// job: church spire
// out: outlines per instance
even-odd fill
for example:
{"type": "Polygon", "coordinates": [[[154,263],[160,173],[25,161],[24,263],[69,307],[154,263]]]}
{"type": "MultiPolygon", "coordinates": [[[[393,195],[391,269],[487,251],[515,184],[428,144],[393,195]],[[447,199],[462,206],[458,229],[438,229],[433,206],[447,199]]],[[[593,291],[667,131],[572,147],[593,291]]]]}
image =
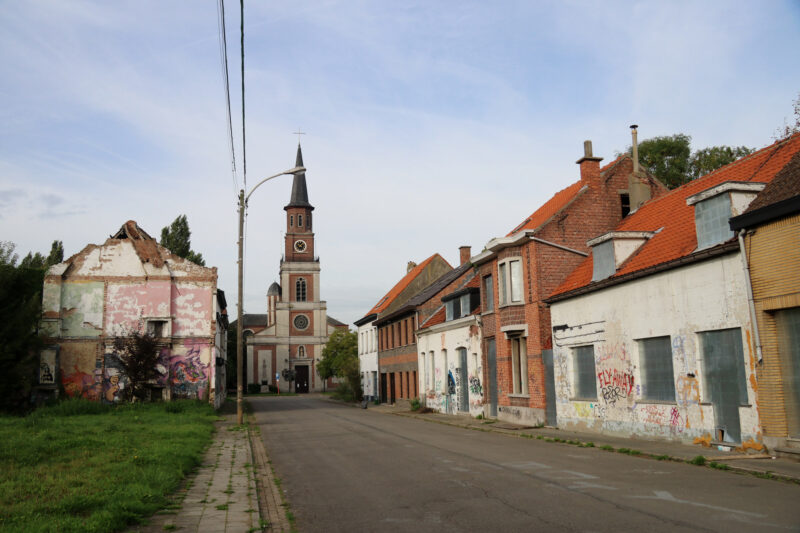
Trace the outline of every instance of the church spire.
{"type": "MultiPolygon", "coordinates": [[[[294,175],[292,190],[289,204],[284,207],[285,210],[292,207],[301,207],[313,210],[313,206],[309,203],[305,175],[305,171],[294,175]]],[[[296,160],[296,167],[304,166],[303,161],[301,147],[298,142],[298,146],[296,160]]]]}

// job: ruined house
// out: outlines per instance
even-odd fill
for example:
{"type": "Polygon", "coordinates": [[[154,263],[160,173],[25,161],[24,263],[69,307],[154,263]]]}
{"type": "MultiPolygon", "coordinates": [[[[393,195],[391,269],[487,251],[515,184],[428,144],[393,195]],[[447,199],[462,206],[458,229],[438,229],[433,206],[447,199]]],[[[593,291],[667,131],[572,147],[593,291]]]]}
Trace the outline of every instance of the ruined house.
{"type": "Polygon", "coordinates": [[[42,358],[53,363],[56,383],[60,383],[66,395],[111,403],[122,401],[128,383],[114,349],[114,339],[135,331],[152,333],[159,341],[161,352],[158,366],[159,378],[149,384],[151,399],[191,398],[205,400],[219,407],[225,398],[226,327],[227,323],[224,293],[217,288],[217,269],[200,266],[178,256],[161,246],[134,221],[128,221],[101,245],[90,244],[64,262],[52,266],[46,274],[43,287],[41,332],[45,345],[42,358]]]}

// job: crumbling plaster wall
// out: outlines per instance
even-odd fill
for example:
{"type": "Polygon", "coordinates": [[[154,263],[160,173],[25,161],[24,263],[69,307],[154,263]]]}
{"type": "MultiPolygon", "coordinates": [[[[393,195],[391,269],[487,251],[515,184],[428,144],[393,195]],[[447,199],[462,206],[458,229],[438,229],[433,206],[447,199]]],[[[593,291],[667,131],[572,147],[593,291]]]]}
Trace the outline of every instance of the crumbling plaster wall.
{"type": "Polygon", "coordinates": [[[554,332],[554,367],[558,424],[565,428],[689,441],[696,437],[715,436],[715,412],[704,383],[704,368],[698,332],[741,327],[748,401],[739,410],[742,441],[761,438],[756,400],[755,360],[743,270],[738,252],[668,271],[553,304],[551,310],[553,326],[568,324],[569,329],[554,332]],[[637,340],[669,335],[671,343],[676,402],[648,402],[642,398],[642,374],[637,340]],[[592,401],[575,400],[573,347],[594,345],[597,398],[592,401]]]}

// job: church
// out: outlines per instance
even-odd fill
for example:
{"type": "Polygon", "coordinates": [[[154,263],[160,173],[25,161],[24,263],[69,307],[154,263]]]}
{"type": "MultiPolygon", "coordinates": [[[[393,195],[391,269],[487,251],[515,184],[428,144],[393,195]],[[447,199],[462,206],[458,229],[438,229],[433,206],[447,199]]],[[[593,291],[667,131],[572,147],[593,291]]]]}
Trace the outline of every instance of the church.
{"type": "MultiPolygon", "coordinates": [[[[338,328],[347,328],[348,326],[328,316],[326,302],[320,299],[320,262],[315,253],[315,236],[313,230],[313,206],[309,203],[305,172],[294,175],[290,201],[284,208],[286,215],[286,226],[283,257],[280,262],[279,274],[280,284],[273,282],[266,293],[266,314],[245,314],[243,320],[246,355],[245,377],[248,384],[276,386],[283,392],[305,393],[325,390],[336,386],[334,379],[322,380],[317,371],[324,347],[330,335],[338,328]]],[[[304,166],[301,148],[298,143],[296,167],[304,166]]]]}

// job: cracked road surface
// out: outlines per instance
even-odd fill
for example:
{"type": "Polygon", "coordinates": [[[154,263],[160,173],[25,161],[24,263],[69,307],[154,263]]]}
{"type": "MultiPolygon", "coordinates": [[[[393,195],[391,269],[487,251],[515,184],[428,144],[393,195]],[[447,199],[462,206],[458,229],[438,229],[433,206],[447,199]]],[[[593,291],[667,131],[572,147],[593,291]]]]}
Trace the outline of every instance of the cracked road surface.
{"type": "Polygon", "coordinates": [[[480,432],[344,406],[313,395],[289,397],[249,397],[270,458],[301,532],[413,531],[418,532],[482,531],[671,531],[800,531],[800,485],[759,478],[679,463],[662,462],[592,449],[480,432]]]}

